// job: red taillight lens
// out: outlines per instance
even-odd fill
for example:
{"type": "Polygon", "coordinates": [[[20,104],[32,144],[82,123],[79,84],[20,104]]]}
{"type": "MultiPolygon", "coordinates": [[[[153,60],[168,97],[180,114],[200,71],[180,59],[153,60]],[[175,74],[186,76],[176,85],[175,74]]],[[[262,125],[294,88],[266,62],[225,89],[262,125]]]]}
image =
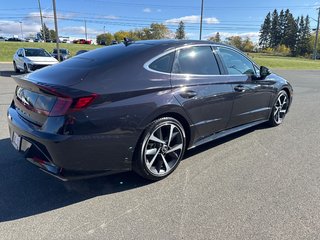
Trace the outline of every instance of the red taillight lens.
{"type": "Polygon", "coordinates": [[[92,94],[92,95],[84,97],[79,98],[74,101],[76,101],[74,107],[73,105],[73,109],[81,109],[86,107],[92,103],[93,101],[97,96],[96,94],[92,94]]]}
{"type": "Polygon", "coordinates": [[[49,114],[49,116],[59,116],[64,115],[69,112],[76,111],[85,108],[91,104],[97,96],[96,94],[91,94],[93,95],[78,98],[76,99],[67,98],[57,97],[57,100],[55,104],[49,114]]]}
{"type": "Polygon", "coordinates": [[[65,98],[57,97],[56,103],[54,105],[49,114],[49,116],[59,116],[63,115],[67,113],[72,103],[73,102],[71,98],[65,98]]]}

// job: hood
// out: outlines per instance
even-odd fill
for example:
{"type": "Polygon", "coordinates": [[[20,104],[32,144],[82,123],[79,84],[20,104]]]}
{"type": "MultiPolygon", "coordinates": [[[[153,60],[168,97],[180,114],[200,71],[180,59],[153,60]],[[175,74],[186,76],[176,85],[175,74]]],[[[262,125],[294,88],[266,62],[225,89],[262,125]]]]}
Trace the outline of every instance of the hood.
{"type": "Polygon", "coordinates": [[[45,57],[37,56],[33,56],[31,57],[27,57],[25,58],[33,62],[37,62],[52,63],[58,63],[58,62],[55,58],[51,57],[45,57]]]}

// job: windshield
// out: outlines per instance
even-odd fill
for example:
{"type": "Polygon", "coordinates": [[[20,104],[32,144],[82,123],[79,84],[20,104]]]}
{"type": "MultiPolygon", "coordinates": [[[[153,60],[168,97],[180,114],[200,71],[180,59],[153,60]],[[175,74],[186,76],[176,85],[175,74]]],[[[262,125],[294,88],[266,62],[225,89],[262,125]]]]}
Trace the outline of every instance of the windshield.
{"type": "Polygon", "coordinates": [[[43,49],[24,49],[25,51],[25,56],[35,56],[50,57],[51,55],[43,49]]]}
{"type": "MultiPolygon", "coordinates": [[[[67,54],[67,50],[65,49],[59,49],[59,52],[63,54],[67,54]]],[[[53,52],[55,55],[57,53],[57,49],[54,49],[53,52]]]]}

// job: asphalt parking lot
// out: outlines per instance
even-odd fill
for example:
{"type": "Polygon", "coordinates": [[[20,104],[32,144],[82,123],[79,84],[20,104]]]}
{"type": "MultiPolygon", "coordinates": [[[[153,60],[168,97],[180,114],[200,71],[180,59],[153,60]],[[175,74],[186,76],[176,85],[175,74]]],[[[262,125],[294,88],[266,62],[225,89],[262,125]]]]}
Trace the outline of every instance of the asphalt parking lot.
{"type": "Polygon", "coordinates": [[[274,71],[290,80],[294,88],[294,102],[284,124],[276,128],[268,128],[260,126],[232,135],[189,151],[177,170],[172,175],[160,182],[150,183],[131,173],[127,173],[74,182],[62,182],[45,174],[24,160],[22,156],[16,152],[10,143],[6,120],[6,110],[11,100],[15,86],[14,80],[10,77],[14,72],[11,64],[0,64],[0,239],[193,239],[320,239],[320,75],[320,71],[274,71]]]}

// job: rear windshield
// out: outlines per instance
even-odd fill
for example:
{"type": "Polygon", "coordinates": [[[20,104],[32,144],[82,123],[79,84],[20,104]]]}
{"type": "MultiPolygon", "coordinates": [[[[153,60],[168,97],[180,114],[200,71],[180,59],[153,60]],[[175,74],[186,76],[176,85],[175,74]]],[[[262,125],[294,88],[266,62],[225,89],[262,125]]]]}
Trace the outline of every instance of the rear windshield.
{"type": "Polygon", "coordinates": [[[94,67],[100,65],[113,64],[120,61],[133,61],[138,57],[138,55],[155,46],[154,45],[148,44],[140,44],[134,43],[136,44],[131,44],[127,46],[123,44],[118,44],[100,48],[93,50],[87,52],[76,56],[67,61],[60,63],[60,65],[66,67],[71,66],[71,67],[75,65],[79,67],[88,68],[94,67]]]}
{"type": "Polygon", "coordinates": [[[25,56],[37,56],[50,57],[50,54],[43,49],[24,49],[25,51],[25,56]]]}

